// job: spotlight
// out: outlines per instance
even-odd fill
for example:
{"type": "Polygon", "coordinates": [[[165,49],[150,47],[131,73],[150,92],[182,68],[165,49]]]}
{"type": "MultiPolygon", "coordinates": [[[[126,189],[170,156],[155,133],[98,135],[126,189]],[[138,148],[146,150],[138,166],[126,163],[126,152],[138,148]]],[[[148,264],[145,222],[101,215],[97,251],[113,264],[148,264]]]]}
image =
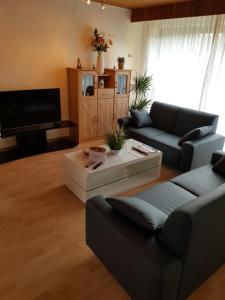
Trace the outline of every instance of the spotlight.
{"type": "Polygon", "coordinates": [[[104,1],[102,0],[101,5],[101,9],[104,10],[105,10],[106,6],[105,8],[104,1]]]}

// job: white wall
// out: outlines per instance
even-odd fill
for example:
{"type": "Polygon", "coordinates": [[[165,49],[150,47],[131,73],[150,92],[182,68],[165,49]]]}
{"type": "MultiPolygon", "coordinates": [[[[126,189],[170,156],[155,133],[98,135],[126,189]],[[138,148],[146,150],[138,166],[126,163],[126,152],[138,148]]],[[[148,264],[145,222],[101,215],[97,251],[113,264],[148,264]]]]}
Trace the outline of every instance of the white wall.
{"type": "MultiPolygon", "coordinates": [[[[113,40],[114,44],[105,55],[106,67],[113,67],[116,63],[116,56],[126,56],[126,68],[131,68],[138,71],[141,42],[142,23],[130,23],[130,11],[125,9],[108,6],[106,10],[102,11],[99,3],[94,3],[90,6],[86,5],[85,0],[0,0],[0,90],[10,90],[40,88],[60,87],[61,93],[62,119],[68,119],[68,99],[67,88],[66,67],[75,67],[77,58],[79,56],[84,67],[90,67],[96,62],[96,54],[91,50],[90,42],[93,29],[97,28],[113,35],[113,40]],[[128,53],[132,54],[133,58],[128,58],[128,53]]],[[[0,140],[0,147],[6,144],[6,140],[0,140]]]]}

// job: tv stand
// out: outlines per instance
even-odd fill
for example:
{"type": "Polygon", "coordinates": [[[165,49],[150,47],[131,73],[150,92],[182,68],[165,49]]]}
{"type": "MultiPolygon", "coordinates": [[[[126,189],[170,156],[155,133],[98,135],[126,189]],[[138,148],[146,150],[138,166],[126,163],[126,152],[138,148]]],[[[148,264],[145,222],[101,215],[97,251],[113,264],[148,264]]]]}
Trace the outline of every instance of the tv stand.
{"type": "Polygon", "coordinates": [[[17,151],[18,155],[26,155],[37,154],[47,152],[47,137],[46,130],[39,130],[37,131],[24,133],[16,135],[16,137],[17,151]]]}
{"type": "Polygon", "coordinates": [[[0,163],[1,163],[33,155],[48,152],[69,148],[77,145],[76,130],[76,125],[72,122],[68,120],[58,122],[42,124],[36,124],[29,126],[15,128],[9,129],[1,130],[1,137],[4,138],[15,136],[16,138],[16,146],[11,147],[6,149],[0,150],[0,163]],[[69,128],[70,135],[59,138],[47,140],[47,131],[57,129],[62,129],[64,128],[69,128]]]}

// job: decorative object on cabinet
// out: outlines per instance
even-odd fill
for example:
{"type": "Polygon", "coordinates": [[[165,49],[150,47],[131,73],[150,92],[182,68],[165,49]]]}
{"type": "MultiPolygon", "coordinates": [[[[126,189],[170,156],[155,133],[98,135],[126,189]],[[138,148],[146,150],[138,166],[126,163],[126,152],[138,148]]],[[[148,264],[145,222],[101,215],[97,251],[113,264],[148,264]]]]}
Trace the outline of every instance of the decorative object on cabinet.
{"type": "Polygon", "coordinates": [[[82,66],[80,58],[78,56],[77,63],[77,69],[82,69],[82,66]]]}
{"type": "Polygon", "coordinates": [[[152,76],[153,75],[149,76],[145,73],[146,74],[142,75],[139,74],[134,77],[133,82],[131,86],[131,93],[135,94],[134,95],[134,100],[133,98],[130,107],[130,109],[135,110],[143,110],[147,108],[150,105],[151,101],[152,100],[148,99],[148,93],[150,90],[152,83],[152,76]]]}
{"type": "Polygon", "coordinates": [[[67,71],[68,75],[69,97],[69,118],[78,125],[78,142],[93,138],[106,136],[105,135],[109,128],[113,128],[117,123],[117,119],[128,115],[131,70],[120,70],[106,69],[105,74],[101,75],[98,74],[97,70],[89,69],[78,69],[68,68],[67,71]],[[104,80],[104,88],[99,88],[101,80],[104,80]]]}
{"type": "Polygon", "coordinates": [[[119,130],[110,128],[106,134],[105,140],[107,145],[108,145],[110,149],[112,154],[118,154],[121,150],[125,142],[126,138],[125,134],[123,129],[121,127],[119,130]]]}
{"type": "Polygon", "coordinates": [[[95,29],[93,33],[93,36],[91,44],[93,48],[93,51],[97,51],[98,52],[97,59],[97,70],[99,74],[104,74],[104,52],[107,52],[108,49],[113,43],[109,36],[102,32],[99,32],[98,29],[95,29]]]}
{"type": "Polygon", "coordinates": [[[104,74],[105,69],[104,58],[104,52],[102,51],[98,51],[97,58],[97,64],[96,62],[97,66],[97,69],[99,74],[104,74]]]}
{"type": "Polygon", "coordinates": [[[122,69],[124,69],[125,59],[124,57],[118,57],[117,59],[118,65],[118,69],[124,70],[122,69]]]}
{"type": "Polygon", "coordinates": [[[99,88],[104,88],[104,79],[102,77],[99,81],[99,88]]]}

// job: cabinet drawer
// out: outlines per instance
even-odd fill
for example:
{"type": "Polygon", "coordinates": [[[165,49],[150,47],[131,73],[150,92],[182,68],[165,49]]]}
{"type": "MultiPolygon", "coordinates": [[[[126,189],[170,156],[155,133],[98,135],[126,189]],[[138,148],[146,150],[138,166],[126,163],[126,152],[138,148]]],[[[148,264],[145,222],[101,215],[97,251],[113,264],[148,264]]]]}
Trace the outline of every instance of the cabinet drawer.
{"type": "Polygon", "coordinates": [[[98,89],[98,98],[113,98],[114,96],[114,89],[107,88],[109,89],[98,89]]]}

